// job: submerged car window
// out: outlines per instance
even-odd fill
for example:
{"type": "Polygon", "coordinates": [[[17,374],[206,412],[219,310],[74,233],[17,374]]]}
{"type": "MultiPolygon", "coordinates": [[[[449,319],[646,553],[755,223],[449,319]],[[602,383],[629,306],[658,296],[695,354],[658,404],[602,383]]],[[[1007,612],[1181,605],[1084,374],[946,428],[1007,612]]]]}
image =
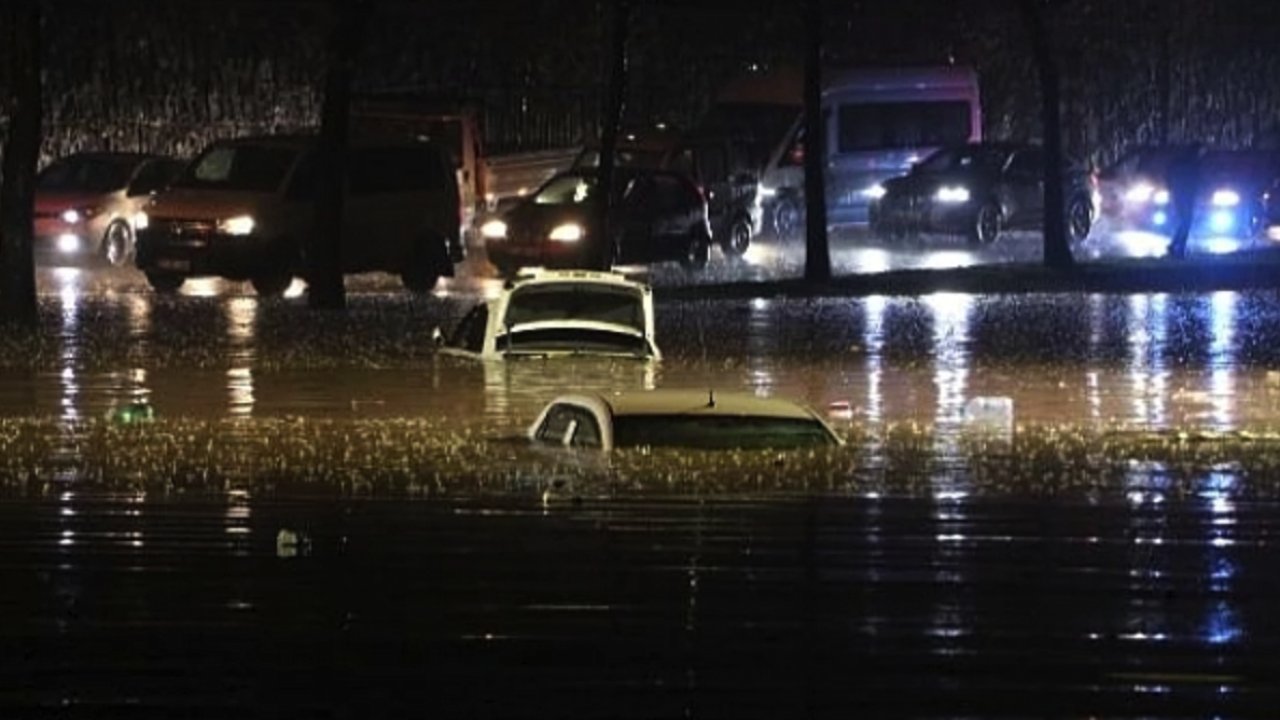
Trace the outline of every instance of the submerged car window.
{"type": "Polygon", "coordinates": [[[678,447],[704,449],[780,449],[837,444],[825,426],[815,420],[742,416],[686,415],[622,415],[614,417],[614,447],[678,447]]]}
{"type": "Polygon", "coordinates": [[[447,344],[452,347],[459,348],[472,352],[479,353],[483,351],[484,340],[489,316],[487,304],[481,304],[467,313],[455,329],[447,344]]]}
{"type": "Polygon", "coordinates": [[[645,326],[643,299],[639,292],[628,288],[569,283],[558,284],[536,285],[513,291],[508,302],[504,325],[514,327],[527,323],[558,320],[578,320],[611,323],[643,330],[645,326]]]}
{"type": "Polygon", "coordinates": [[[541,205],[570,205],[581,204],[591,197],[594,190],[595,181],[576,175],[567,175],[552,180],[541,189],[533,198],[533,203],[541,205]]]}
{"type": "Polygon", "coordinates": [[[496,339],[498,347],[509,352],[535,354],[545,352],[578,353],[615,353],[640,357],[647,355],[647,344],[644,338],[605,330],[566,328],[547,328],[515,331],[501,335],[496,339]]]}
{"type": "Polygon", "coordinates": [[[124,188],[134,167],[134,163],[111,158],[89,157],[73,157],[56,161],[43,170],[38,177],[37,184],[38,189],[48,191],[70,191],[100,193],[112,192],[124,188]]]}
{"type": "Polygon", "coordinates": [[[289,148],[240,145],[232,145],[211,148],[193,162],[174,185],[191,188],[212,188],[253,192],[272,192],[278,189],[298,155],[298,151],[289,148]]]}
{"type": "Polygon", "coordinates": [[[969,103],[964,101],[942,101],[938,102],[911,102],[840,105],[838,112],[838,148],[841,153],[888,149],[927,148],[964,142],[970,138],[972,118],[969,103]]]}

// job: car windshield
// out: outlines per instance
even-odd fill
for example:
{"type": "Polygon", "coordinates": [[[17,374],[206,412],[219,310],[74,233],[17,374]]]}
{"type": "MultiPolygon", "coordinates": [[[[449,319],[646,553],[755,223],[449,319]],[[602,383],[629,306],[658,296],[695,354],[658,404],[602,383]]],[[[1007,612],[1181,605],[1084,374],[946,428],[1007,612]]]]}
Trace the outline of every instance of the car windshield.
{"type": "Polygon", "coordinates": [[[614,417],[614,447],[673,447],[703,449],[785,449],[836,444],[836,440],[824,425],[813,419],[782,418],[749,416],[669,415],[656,414],[652,415],[623,415],[614,417]]]}
{"type": "Polygon", "coordinates": [[[585,283],[556,283],[527,286],[513,291],[508,302],[505,323],[509,328],[535,322],[565,320],[592,321],[626,326],[642,332],[646,326],[642,294],[634,288],[585,283]]]}
{"type": "Polygon", "coordinates": [[[279,189],[301,151],[292,148],[243,145],[224,145],[209,149],[187,168],[174,186],[190,188],[211,188],[251,192],[273,192],[279,189]]]}
{"type": "Polygon", "coordinates": [[[128,182],[136,161],[104,157],[82,156],[62,159],[54,162],[40,173],[37,183],[38,189],[46,191],[66,191],[104,193],[122,189],[128,182]]]}
{"type": "Polygon", "coordinates": [[[514,331],[500,335],[495,339],[498,349],[505,352],[530,354],[547,353],[615,354],[631,355],[639,357],[648,355],[647,341],[640,336],[606,330],[565,327],[551,327],[514,331]]]}
{"type": "Polygon", "coordinates": [[[1007,156],[1007,152],[994,148],[972,147],[964,147],[939,150],[928,157],[917,166],[919,173],[932,174],[977,168],[992,170],[999,170],[1007,156]]]}
{"type": "Polygon", "coordinates": [[[534,203],[540,205],[576,205],[584,203],[593,195],[596,183],[595,179],[583,175],[571,174],[554,178],[541,188],[533,198],[534,203]]]}
{"type": "MultiPolygon", "coordinates": [[[[662,151],[619,148],[615,154],[616,165],[622,167],[633,167],[649,169],[657,169],[661,166],[663,155],[662,151]]],[[[593,168],[599,166],[599,149],[584,149],[574,163],[574,168],[593,168]]]]}

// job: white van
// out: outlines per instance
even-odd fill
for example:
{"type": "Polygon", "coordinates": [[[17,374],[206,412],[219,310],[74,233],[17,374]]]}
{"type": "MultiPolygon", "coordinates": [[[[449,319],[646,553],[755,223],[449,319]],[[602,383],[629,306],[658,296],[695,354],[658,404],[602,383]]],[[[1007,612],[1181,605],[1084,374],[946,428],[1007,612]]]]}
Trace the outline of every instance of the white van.
{"type": "MultiPolygon", "coordinates": [[[[907,173],[912,165],[942,146],[982,141],[982,122],[978,76],[972,68],[938,67],[860,69],[833,71],[824,75],[823,110],[826,134],[825,162],[828,223],[835,225],[867,223],[870,203],[881,195],[884,180],[907,173]]],[[[803,222],[804,152],[803,117],[798,117],[786,142],[776,149],[762,175],[760,192],[768,223],[784,236],[803,222]]]]}

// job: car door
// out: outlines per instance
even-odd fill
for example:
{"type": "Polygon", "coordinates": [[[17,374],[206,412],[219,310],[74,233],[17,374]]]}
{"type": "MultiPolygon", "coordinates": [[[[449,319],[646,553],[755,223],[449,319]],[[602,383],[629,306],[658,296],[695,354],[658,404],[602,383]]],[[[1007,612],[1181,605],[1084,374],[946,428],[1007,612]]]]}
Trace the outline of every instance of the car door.
{"type": "Polygon", "coordinates": [[[692,219],[695,214],[695,190],[677,175],[662,173],[654,176],[654,203],[652,233],[656,259],[684,258],[692,232],[692,219]]]}
{"type": "Polygon", "coordinates": [[[1040,148],[1025,148],[1014,152],[1005,169],[1005,185],[1010,204],[1009,225],[1022,226],[1038,224],[1043,217],[1044,189],[1044,158],[1040,148]]]}
{"type": "MultiPolygon", "coordinates": [[[[649,262],[654,259],[654,239],[655,220],[658,208],[658,200],[653,176],[645,174],[626,180],[618,205],[621,211],[618,215],[621,225],[620,260],[625,263],[636,263],[649,262]]],[[[615,235],[620,231],[614,229],[615,235]]]]}

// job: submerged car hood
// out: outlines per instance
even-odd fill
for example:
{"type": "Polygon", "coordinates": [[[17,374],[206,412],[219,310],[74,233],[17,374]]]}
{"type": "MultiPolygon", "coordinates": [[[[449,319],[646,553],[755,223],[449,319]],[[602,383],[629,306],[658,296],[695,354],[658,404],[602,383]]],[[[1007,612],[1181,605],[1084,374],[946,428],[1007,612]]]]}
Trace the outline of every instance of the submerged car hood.
{"type": "Polygon", "coordinates": [[[218,219],[253,213],[262,209],[264,202],[268,202],[272,195],[251,192],[192,188],[176,188],[161,194],[148,203],[144,210],[151,218],[208,219],[218,219]]]}
{"type": "Polygon", "coordinates": [[[593,332],[613,334],[632,340],[645,340],[645,357],[657,357],[657,350],[653,343],[647,340],[643,331],[627,325],[597,321],[581,320],[544,320],[517,324],[508,328],[506,333],[499,335],[497,351],[502,355],[550,355],[591,355],[625,357],[639,357],[638,353],[575,348],[524,350],[518,348],[506,349],[505,342],[501,339],[507,335],[516,336],[523,332],[531,332],[553,330],[584,330],[593,332]]]}

